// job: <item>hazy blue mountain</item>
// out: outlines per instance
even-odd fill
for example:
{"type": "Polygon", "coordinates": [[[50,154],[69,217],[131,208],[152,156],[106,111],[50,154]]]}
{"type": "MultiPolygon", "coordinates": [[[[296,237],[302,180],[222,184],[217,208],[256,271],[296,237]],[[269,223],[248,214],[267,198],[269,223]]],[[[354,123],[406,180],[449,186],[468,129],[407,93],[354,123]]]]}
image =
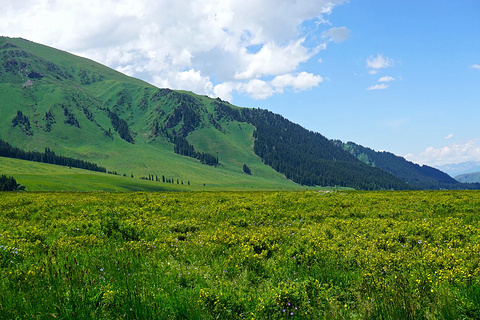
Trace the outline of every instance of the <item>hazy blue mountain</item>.
{"type": "Polygon", "coordinates": [[[448,164],[437,166],[436,167],[441,170],[447,173],[453,177],[463,174],[475,172],[479,172],[480,170],[480,161],[467,161],[469,162],[464,162],[453,164],[448,164]]]}

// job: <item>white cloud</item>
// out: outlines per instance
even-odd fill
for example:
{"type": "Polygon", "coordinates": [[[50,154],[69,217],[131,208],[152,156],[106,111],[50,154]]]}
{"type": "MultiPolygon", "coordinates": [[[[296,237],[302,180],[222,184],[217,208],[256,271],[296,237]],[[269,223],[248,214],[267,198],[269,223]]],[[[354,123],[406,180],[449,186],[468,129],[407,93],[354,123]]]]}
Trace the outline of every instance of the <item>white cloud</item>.
{"type": "Polygon", "coordinates": [[[345,41],[349,36],[350,32],[348,28],[344,27],[333,27],[328,30],[323,32],[322,34],[322,38],[326,38],[337,43],[339,43],[345,41]]]}
{"type": "Polygon", "coordinates": [[[477,69],[480,70],[480,65],[479,64],[475,64],[471,66],[473,69],[477,69]]]}
{"type": "Polygon", "coordinates": [[[273,95],[275,91],[272,86],[267,82],[262,80],[256,79],[254,79],[242,85],[238,86],[238,87],[237,91],[246,93],[253,98],[258,100],[262,100],[267,98],[273,95]]]}
{"type": "Polygon", "coordinates": [[[476,138],[460,143],[455,143],[438,148],[430,147],[426,148],[423,152],[416,154],[408,154],[404,157],[410,161],[421,164],[427,164],[433,166],[437,166],[446,164],[466,162],[467,161],[478,161],[480,158],[480,138],[476,138]]]}
{"type": "Polygon", "coordinates": [[[367,88],[367,90],[378,90],[387,89],[389,86],[387,84],[381,83],[383,84],[376,84],[367,88]]]}
{"type": "Polygon", "coordinates": [[[299,64],[308,60],[318,51],[316,50],[309,50],[302,45],[304,39],[301,39],[280,48],[276,43],[268,43],[263,46],[258,53],[252,54],[247,54],[243,56],[244,63],[243,72],[238,72],[235,74],[235,78],[241,80],[256,78],[266,75],[277,75],[295,70],[299,64]]]}
{"type": "Polygon", "coordinates": [[[282,93],[287,89],[291,88],[296,92],[310,89],[319,85],[324,79],[320,76],[305,72],[302,72],[297,74],[287,74],[276,76],[272,81],[266,81],[258,79],[253,79],[247,82],[226,82],[216,85],[213,89],[214,96],[217,96],[225,100],[231,100],[234,92],[247,95],[254,99],[259,100],[267,99],[268,98],[276,93],[282,93]]]}
{"type": "Polygon", "coordinates": [[[394,78],[390,76],[383,76],[385,77],[381,77],[378,81],[379,82],[388,82],[395,81],[395,78],[394,78]]]}
{"type": "Polygon", "coordinates": [[[381,69],[392,67],[394,65],[394,61],[388,57],[384,57],[383,54],[379,54],[375,57],[373,56],[369,56],[366,60],[366,65],[369,70],[370,74],[376,74],[381,69]]]}
{"type": "Polygon", "coordinates": [[[213,91],[213,95],[227,101],[231,101],[233,97],[231,93],[235,90],[236,86],[233,82],[225,82],[218,84],[214,87],[213,91]]]}
{"type": "MultiPolygon", "coordinates": [[[[302,74],[301,66],[327,46],[324,39],[315,37],[301,28],[306,21],[317,27],[317,33],[327,24],[326,16],[347,0],[307,0],[287,1],[267,0],[101,0],[79,0],[61,1],[39,0],[6,1],[0,12],[0,29],[3,35],[24,38],[62,49],[92,59],[116,69],[155,84],[171,85],[177,88],[189,89],[201,94],[230,93],[235,91],[259,97],[266,97],[269,90],[256,90],[262,82],[252,81],[259,80],[267,84],[274,93],[278,93],[272,85],[268,83],[268,78],[288,74],[302,74]],[[258,51],[253,53],[248,50],[252,47],[259,47],[258,51]]],[[[338,42],[348,37],[348,29],[343,27],[329,29],[324,35],[338,42]]],[[[303,85],[297,84],[290,87],[300,89],[303,85]]]]}
{"type": "Polygon", "coordinates": [[[277,92],[283,92],[284,88],[288,87],[292,87],[296,91],[301,91],[309,89],[318,86],[319,83],[323,82],[323,78],[320,76],[305,72],[302,72],[295,76],[291,74],[287,74],[278,76],[274,78],[271,82],[272,86],[275,87],[277,92]]]}
{"type": "Polygon", "coordinates": [[[213,85],[209,78],[209,77],[202,76],[200,71],[195,71],[194,69],[190,69],[190,70],[182,72],[177,73],[177,78],[176,76],[177,83],[173,85],[176,89],[182,87],[183,89],[188,90],[195,92],[211,92],[213,89],[213,85]]]}

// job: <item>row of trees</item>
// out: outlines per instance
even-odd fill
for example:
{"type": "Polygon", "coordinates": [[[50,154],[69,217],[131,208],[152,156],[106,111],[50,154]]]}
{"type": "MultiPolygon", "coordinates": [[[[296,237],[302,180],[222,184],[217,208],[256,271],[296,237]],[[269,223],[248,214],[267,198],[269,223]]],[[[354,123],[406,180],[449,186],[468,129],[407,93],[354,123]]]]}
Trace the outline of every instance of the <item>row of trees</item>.
{"type": "Polygon", "coordinates": [[[27,151],[22,150],[16,147],[11,146],[9,143],[0,139],[0,156],[38,162],[53,164],[78,168],[94,171],[101,172],[107,172],[106,168],[97,165],[97,164],[82,160],[63,156],[56,155],[53,151],[48,148],[45,148],[45,152],[27,151]]]}
{"type": "MultiPolygon", "coordinates": [[[[166,178],[163,174],[161,178],[158,177],[158,175],[149,174],[148,177],[142,177],[139,179],[146,180],[160,182],[160,181],[164,183],[170,183],[174,184],[176,180],[176,184],[180,184],[182,185],[184,184],[183,180],[176,179],[172,178],[166,178]]],[[[187,181],[187,184],[190,185],[190,181],[187,181]]]]}

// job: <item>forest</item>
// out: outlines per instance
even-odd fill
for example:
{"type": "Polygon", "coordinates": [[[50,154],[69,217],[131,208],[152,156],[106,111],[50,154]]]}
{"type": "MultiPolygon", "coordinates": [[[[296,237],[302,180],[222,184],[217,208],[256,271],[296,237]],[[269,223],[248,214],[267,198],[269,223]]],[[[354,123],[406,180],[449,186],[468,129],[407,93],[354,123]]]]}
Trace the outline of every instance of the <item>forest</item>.
{"type": "Polygon", "coordinates": [[[329,140],[320,134],[308,130],[290,121],[279,115],[267,110],[257,109],[237,109],[224,102],[215,101],[215,110],[218,120],[223,119],[250,123],[255,127],[254,136],[254,153],[262,158],[263,162],[293,181],[300,184],[310,186],[318,185],[323,186],[332,186],[349,187],[368,190],[383,189],[392,189],[396,190],[415,189],[415,186],[407,184],[406,182],[390,173],[363,163],[347,152],[337,147],[329,140]]]}

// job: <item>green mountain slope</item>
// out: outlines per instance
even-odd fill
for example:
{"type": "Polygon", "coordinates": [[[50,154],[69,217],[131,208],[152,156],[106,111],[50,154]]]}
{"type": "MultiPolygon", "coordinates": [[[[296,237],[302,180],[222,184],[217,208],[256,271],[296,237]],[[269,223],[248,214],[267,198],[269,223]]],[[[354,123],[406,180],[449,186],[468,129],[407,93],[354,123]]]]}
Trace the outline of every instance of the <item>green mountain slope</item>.
{"type": "Polygon", "coordinates": [[[212,188],[300,189],[303,185],[352,187],[358,189],[414,189],[424,187],[379,166],[374,167],[361,161],[320,134],[309,131],[280,116],[265,110],[235,107],[227,102],[183,91],[157,88],[140,80],[129,77],[90,60],[26,40],[0,37],[0,139],[26,151],[42,151],[49,148],[59,155],[87,161],[129,177],[160,176],[212,188]],[[243,172],[244,164],[251,169],[251,175],[243,172]]]}
{"type": "Polygon", "coordinates": [[[202,164],[199,160],[174,153],[173,136],[187,137],[194,130],[200,130],[191,137],[205,142],[204,136],[210,137],[213,128],[211,114],[213,110],[212,100],[189,93],[156,88],[144,82],[121,74],[92,61],[74,56],[65,52],[20,39],[0,38],[0,137],[17,147],[30,151],[43,150],[47,146],[58,154],[91,161],[121,174],[144,176],[151,174],[207,185],[226,186],[236,185],[263,188],[299,188],[296,184],[262,163],[261,159],[249,148],[245,149],[245,141],[250,141],[253,127],[247,124],[239,124],[233,129],[229,129],[229,123],[214,123],[218,128],[217,139],[224,146],[214,151],[214,146],[199,145],[198,152],[211,151],[221,162],[217,167],[202,164]],[[241,169],[244,163],[254,168],[254,174],[246,176],[241,169]],[[239,125],[245,130],[238,130],[239,125]]]}

